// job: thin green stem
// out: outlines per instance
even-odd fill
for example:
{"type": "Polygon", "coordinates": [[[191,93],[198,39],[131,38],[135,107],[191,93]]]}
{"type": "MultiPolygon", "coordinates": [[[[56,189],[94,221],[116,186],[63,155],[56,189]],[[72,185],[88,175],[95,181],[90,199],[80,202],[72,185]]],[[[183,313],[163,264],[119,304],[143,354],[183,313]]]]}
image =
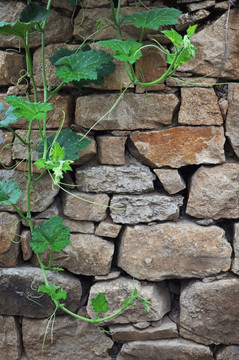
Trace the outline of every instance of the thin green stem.
{"type": "Polygon", "coordinates": [[[49,285],[46,273],[46,269],[41,259],[39,254],[37,252],[36,254],[37,258],[40,265],[42,271],[45,284],[47,286],[49,285]]]}
{"type": "Polygon", "coordinates": [[[20,216],[23,220],[27,221],[28,220],[17,207],[13,204],[11,204],[14,209],[20,216]]]}
{"type": "Polygon", "coordinates": [[[46,169],[44,169],[44,170],[37,178],[33,178],[32,181],[35,182],[39,181],[44,175],[46,173],[46,169]]]}
{"type": "Polygon", "coordinates": [[[46,102],[49,102],[62,87],[65,83],[65,81],[62,81],[60,85],[58,85],[58,87],[54,89],[54,90],[50,92],[51,95],[47,98],[46,102]]]}
{"type": "Polygon", "coordinates": [[[112,13],[113,21],[118,31],[120,40],[122,40],[122,36],[120,26],[120,19],[119,19],[121,4],[121,0],[118,1],[117,12],[115,12],[114,4],[113,0],[108,0],[110,1],[110,5],[112,13]]]}
{"type": "Polygon", "coordinates": [[[7,126],[7,129],[13,133],[23,144],[27,146],[28,144],[23,138],[14,131],[11,127],[7,126]]]}
{"type": "Polygon", "coordinates": [[[143,26],[142,29],[139,42],[142,43],[145,31],[145,29],[143,26]]]}
{"type": "Polygon", "coordinates": [[[34,101],[37,102],[37,90],[35,81],[33,73],[33,68],[32,63],[29,46],[28,35],[27,36],[26,40],[27,41],[23,40],[24,46],[26,53],[26,59],[28,70],[27,68],[28,74],[28,75],[32,83],[34,94],[34,101]]]}
{"type": "Polygon", "coordinates": [[[53,259],[53,252],[54,251],[50,250],[50,256],[49,263],[47,267],[45,267],[45,270],[47,270],[51,268],[53,259]]]}
{"type": "Polygon", "coordinates": [[[133,84],[135,81],[135,73],[132,74],[130,65],[129,63],[125,61],[125,68],[129,78],[133,84]]]}
{"type": "Polygon", "coordinates": [[[31,218],[31,207],[30,198],[31,186],[32,178],[31,159],[31,149],[30,142],[31,138],[32,126],[33,122],[30,122],[27,136],[27,140],[28,156],[28,173],[27,192],[27,217],[29,220],[29,222],[31,231],[32,233],[33,229],[31,218]]]}

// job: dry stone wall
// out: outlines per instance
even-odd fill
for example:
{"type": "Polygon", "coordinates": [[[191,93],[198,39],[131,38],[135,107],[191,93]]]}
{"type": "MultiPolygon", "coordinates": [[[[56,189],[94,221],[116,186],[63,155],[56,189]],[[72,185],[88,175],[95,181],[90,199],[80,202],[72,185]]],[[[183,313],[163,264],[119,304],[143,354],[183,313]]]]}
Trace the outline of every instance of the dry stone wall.
{"type": "MultiPolygon", "coordinates": [[[[69,292],[66,304],[69,309],[85,316],[95,316],[89,300],[99,292],[105,292],[112,310],[117,310],[135,286],[140,294],[152,303],[149,313],[138,302],[119,316],[103,324],[104,329],[109,330],[109,337],[95,326],[58,313],[54,323],[54,339],[52,345],[50,330],[45,339],[45,359],[60,360],[237,360],[239,355],[239,113],[239,67],[239,8],[232,6],[228,26],[227,43],[227,57],[221,73],[221,80],[230,84],[214,86],[225,51],[226,20],[229,1],[193,0],[162,1],[154,0],[123,0],[122,14],[132,13],[141,6],[174,6],[184,12],[176,29],[183,34],[188,25],[199,24],[192,41],[197,48],[195,59],[181,66],[173,78],[146,90],[131,86],[116,108],[110,114],[95,125],[88,135],[92,145],[80,152],[80,159],[75,162],[73,173],[67,175],[64,180],[74,197],[52,186],[50,178],[46,175],[32,187],[31,196],[34,226],[55,215],[62,216],[65,225],[71,228],[71,244],[54,256],[53,265],[65,267],[64,275],[49,274],[49,278],[69,292]]],[[[18,215],[8,206],[0,206],[0,360],[42,360],[42,344],[48,320],[54,309],[54,305],[45,295],[38,299],[36,289],[43,280],[37,261],[29,245],[30,233],[27,221],[20,224],[18,215]]],[[[103,86],[90,86],[76,91],[69,84],[53,101],[54,111],[49,114],[47,128],[49,135],[60,126],[62,110],[66,113],[64,127],[69,127],[80,134],[85,134],[112,106],[127,83],[127,75],[122,65],[116,61],[116,72],[108,78],[103,86]]],[[[53,14],[47,25],[46,40],[46,57],[50,56],[61,47],[75,48],[96,29],[96,20],[110,14],[108,0],[83,0],[84,12],[79,5],[73,16],[71,7],[66,0],[52,0],[53,14]]],[[[7,94],[20,94],[22,89],[14,85],[25,67],[24,52],[19,50],[19,42],[12,36],[0,36],[0,103],[7,94]]],[[[25,193],[27,164],[25,150],[8,130],[0,130],[1,165],[0,180],[16,180],[25,193]]],[[[164,56],[150,48],[144,48],[144,55],[136,65],[137,74],[148,82],[160,76],[167,67],[164,56]]],[[[0,0],[0,21],[15,21],[27,1],[0,0]]],[[[38,90],[42,91],[40,39],[36,36],[31,44],[34,70],[38,90]]],[[[54,75],[55,69],[46,58],[47,80],[50,86],[56,87],[59,83],[54,75]]],[[[153,37],[168,47],[167,39],[159,32],[145,34],[145,45],[153,37]]],[[[123,38],[138,38],[139,34],[129,24],[123,27],[123,38]]],[[[27,122],[22,119],[15,125],[16,133],[26,137],[27,122]]],[[[93,40],[111,38],[117,35],[108,28],[94,36],[93,40]]],[[[19,207],[22,212],[26,212],[26,194],[20,198],[19,207]]],[[[39,137],[38,128],[33,126],[32,144],[36,144],[39,137]]],[[[47,262],[50,254],[46,251],[42,259],[47,262]]],[[[37,176],[40,171],[32,167],[37,176]]]]}

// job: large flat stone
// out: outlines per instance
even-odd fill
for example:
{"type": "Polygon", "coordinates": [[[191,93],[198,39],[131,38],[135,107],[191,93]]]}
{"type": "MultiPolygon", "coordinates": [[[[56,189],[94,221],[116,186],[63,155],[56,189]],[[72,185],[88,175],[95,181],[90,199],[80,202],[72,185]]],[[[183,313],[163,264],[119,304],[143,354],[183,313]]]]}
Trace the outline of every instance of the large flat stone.
{"type": "MultiPolygon", "coordinates": [[[[19,73],[23,70],[25,69],[25,60],[23,55],[13,52],[0,51],[0,86],[12,85],[13,80],[15,82],[19,77],[19,73]]],[[[4,35],[1,35],[1,42],[2,40],[2,36],[4,35]]],[[[1,8],[1,2],[0,4],[0,10],[1,8]]]]}
{"type": "Polygon", "coordinates": [[[15,318],[11,316],[0,316],[0,336],[1,340],[0,345],[0,356],[1,360],[18,360],[20,357],[22,352],[21,339],[20,328],[15,318]]]}
{"type": "Polygon", "coordinates": [[[165,130],[159,131],[137,132],[133,132],[130,137],[130,142],[129,147],[132,154],[144,163],[152,167],[156,167],[169,166],[174,168],[178,168],[182,166],[205,163],[208,164],[217,164],[225,161],[224,150],[223,146],[225,141],[223,127],[188,127],[182,126],[180,127],[175,127],[165,130]]]}
{"type": "Polygon", "coordinates": [[[89,128],[94,126],[94,130],[125,130],[148,129],[153,129],[159,127],[161,124],[168,125],[172,123],[172,118],[178,104],[178,98],[173,94],[147,94],[147,98],[143,95],[130,93],[126,93],[117,105],[115,109],[110,113],[110,116],[106,115],[99,123],[95,124],[103,115],[107,113],[119,97],[119,94],[101,94],[78,97],[76,104],[75,123],[85,128],[89,128]]]}
{"type": "MultiPolygon", "coordinates": [[[[40,293],[36,290],[38,286],[44,283],[44,280],[40,268],[37,268],[26,266],[10,268],[0,268],[0,286],[1,290],[0,305],[0,313],[3,315],[12,315],[23,316],[33,318],[44,318],[52,315],[55,309],[55,305],[47,294],[39,297],[40,293]]],[[[61,277],[55,272],[51,271],[47,271],[49,283],[61,286],[68,293],[65,301],[66,305],[71,311],[75,311],[78,309],[82,291],[81,290],[81,283],[79,279],[72,275],[61,273],[61,277]]]]}
{"type": "Polygon", "coordinates": [[[19,217],[13,214],[6,212],[0,212],[0,267],[13,267],[17,265],[19,260],[20,250],[20,226],[19,217]]]}
{"type": "Polygon", "coordinates": [[[239,156],[239,124],[238,120],[239,104],[239,92],[238,85],[236,84],[230,84],[228,87],[228,108],[226,120],[226,135],[227,135],[232,146],[237,156],[239,156]]]}
{"type": "Polygon", "coordinates": [[[127,224],[135,224],[143,222],[149,222],[159,220],[159,221],[172,220],[176,220],[179,216],[179,209],[183,202],[183,197],[179,195],[180,196],[172,196],[164,195],[157,193],[149,193],[151,194],[135,195],[113,195],[110,205],[111,206],[110,211],[111,216],[114,222],[118,223],[127,224]]]}
{"type": "Polygon", "coordinates": [[[216,360],[238,360],[239,350],[239,346],[234,345],[230,345],[228,346],[224,346],[220,348],[216,354],[216,360]]]}
{"type": "Polygon", "coordinates": [[[123,301],[128,297],[132,295],[134,288],[136,288],[139,295],[150,301],[150,311],[147,313],[142,303],[137,299],[134,304],[127,309],[118,316],[108,320],[104,323],[111,324],[126,324],[130,322],[151,321],[160,320],[170,309],[170,297],[168,289],[164,282],[158,283],[146,283],[124,277],[121,277],[114,280],[108,281],[101,281],[95,284],[91,287],[89,299],[87,307],[87,312],[93,319],[97,314],[93,311],[90,299],[96,296],[100,292],[104,293],[109,303],[109,310],[102,316],[106,316],[110,315],[121,308],[123,301]]]}
{"type": "Polygon", "coordinates": [[[180,221],[175,223],[170,222],[148,226],[146,225],[137,225],[133,227],[127,226],[122,235],[118,255],[118,266],[131,275],[141,280],[158,281],[170,278],[188,278],[197,277],[201,278],[229,270],[231,263],[230,257],[232,250],[230,245],[226,240],[224,230],[216,226],[212,226],[204,227],[188,221],[180,221]]]}
{"type": "Polygon", "coordinates": [[[191,183],[186,211],[189,215],[199,218],[211,218],[215,219],[226,218],[232,219],[239,217],[239,207],[238,203],[239,187],[239,181],[238,177],[239,171],[239,163],[226,163],[212,168],[203,166],[198,169],[192,178],[191,183]]]}
{"type": "Polygon", "coordinates": [[[233,277],[226,279],[216,280],[212,282],[193,281],[183,288],[180,299],[180,332],[182,336],[204,344],[232,344],[239,344],[239,310],[238,306],[239,286],[239,281],[237,277],[233,277]]]}

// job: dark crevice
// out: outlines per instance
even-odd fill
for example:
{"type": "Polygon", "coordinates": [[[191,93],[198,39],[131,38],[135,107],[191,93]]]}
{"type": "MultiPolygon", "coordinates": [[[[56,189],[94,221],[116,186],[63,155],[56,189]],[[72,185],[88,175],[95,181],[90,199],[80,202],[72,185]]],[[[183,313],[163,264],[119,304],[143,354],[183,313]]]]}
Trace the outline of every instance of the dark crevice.
{"type": "Polygon", "coordinates": [[[119,353],[123,345],[122,343],[117,343],[115,342],[112,347],[109,351],[108,353],[110,357],[114,360],[118,357],[117,356],[119,353]]]}

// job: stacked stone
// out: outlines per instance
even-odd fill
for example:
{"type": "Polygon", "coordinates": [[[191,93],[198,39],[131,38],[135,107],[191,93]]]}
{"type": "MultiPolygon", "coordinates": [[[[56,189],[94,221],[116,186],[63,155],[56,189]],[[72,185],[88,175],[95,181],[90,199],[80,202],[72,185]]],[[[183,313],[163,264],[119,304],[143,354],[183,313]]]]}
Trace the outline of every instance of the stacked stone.
{"type": "MultiPolygon", "coordinates": [[[[53,101],[54,110],[49,114],[47,129],[50,135],[60,127],[63,110],[65,114],[64,127],[70,127],[80,134],[95,126],[88,136],[92,144],[79,153],[80,159],[74,163],[74,173],[67,176],[65,182],[71,184],[67,189],[73,196],[52,186],[50,178],[45,174],[32,188],[31,197],[34,226],[55,215],[63,216],[64,224],[71,228],[71,244],[61,252],[54,255],[53,265],[62,267],[66,270],[61,276],[49,271],[49,281],[67,290],[66,308],[85,316],[95,317],[90,300],[102,291],[109,301],[110,310],[105,316],[117,310],[136,286],[139,295],[150,301],[150,311],[146,312],[143,305],[138,301],[119,316],[102,324],[110,333],[110,338],[93,326],[57,312],[54,324],[54,340],[52,345],[50,331],[46,338],[44,352],[46,359],[88,360],[129,360],[133,359],[162,360],[237,360],[239,351],[239,279],[239,201],[239,124],[237,120],[239,108],[239,86],[231,83],[228,87],[213,87],[224,55],[224,38],[228,1],[177,0],[176,7],[188,12],[181,16],[176,29],[183,33],[188,26],[199,22],[199,29],[191,40],[197,47],[196,58],[181,66],[174,78],[147,90],[133,85],[110,114],[94,125],[112,106],[128,82],[123,65],[116,61],[116,72],[106,79],[103,86],[90,86],[76,93],[69,84],[53,101]],[[198,78],[210,74],[207,78],[198,78]]],[[[43,280],[37,261],[29,245],[30,235],[28,224],[21,222],[10,206],[0,206],[0,290],[0,360],[40,360],[42,356],[42,344],[49,318],[54,310],[54,305],[45,294],[41,298],[36,290],[43,280]]],[[[61,47],[74,48],[96,30],[96,19],[110,15],[108,0],[84,0],[84,11],[78,7],[72,24],[72,8],[66,0],[52,0],[53,11],[46,31],[46,72],[49,86],[55,87],[59,84],[48,58],[61,47]]],[[[0,180],[15,180],[24,191],[18,205],[22,212],[26,213],[26,150],[9,131],[0,130],[1,163],[0,180]],[[13,171],[5,167],[18,165],[13,171]]],[[[21,93],[21,88],[14,86],[24,65],[24,53],[0,50],[0,102],[8,94],[21,93]]],[[[227,82],[239,81],[238,48],[239,9],[232,8],[228,29],[228,55],[220,77],[227,82]]],[[[147,82],[160,77],[167,67],[165,57],[151,48],[145,48],[143,57],[136,65],[136,73],[147,82]]],[[[0,3],[0,21],[15,21],[25,4],[19,1],[2,1],[0,3]]],[[[36,36],[32,42],[33,64],[38,90],[42,90],[40,39],[36,36]]],[[[1,49],[16,49],[20,45],[14,37],[1,36],[1,49]]],[[[116,33],[109,28],[94,35],[94,40],[116,37],[116,33]]],[[[27,122],[20,118],[14,130],[24,138],[27,132],[27,122]]],[[[124,0],[122,14],[133,13],[138,2],[124,0]]],[[[123,38],[132,37],[138,39],[138,32],[128,25],[122,30],[123,38]]],[[[148,32],[144,35],[146,44],[152,36],[167,45],[167,41],[161,34],[148,32]]],[[[165,7],[163,1],[142,1],[147,6],[165,7]]],[[[39,137],[37,127],[33,127],[32,144],[37,144],[39,137]]],[[[46,264],[50,254],[46,251],[42,256],[46,264]]],[[[33,150],[32,159],[37,160],[37,152],[33,150]]],[[[100,45],[92,44],[98,50],[100,45]]]]}

